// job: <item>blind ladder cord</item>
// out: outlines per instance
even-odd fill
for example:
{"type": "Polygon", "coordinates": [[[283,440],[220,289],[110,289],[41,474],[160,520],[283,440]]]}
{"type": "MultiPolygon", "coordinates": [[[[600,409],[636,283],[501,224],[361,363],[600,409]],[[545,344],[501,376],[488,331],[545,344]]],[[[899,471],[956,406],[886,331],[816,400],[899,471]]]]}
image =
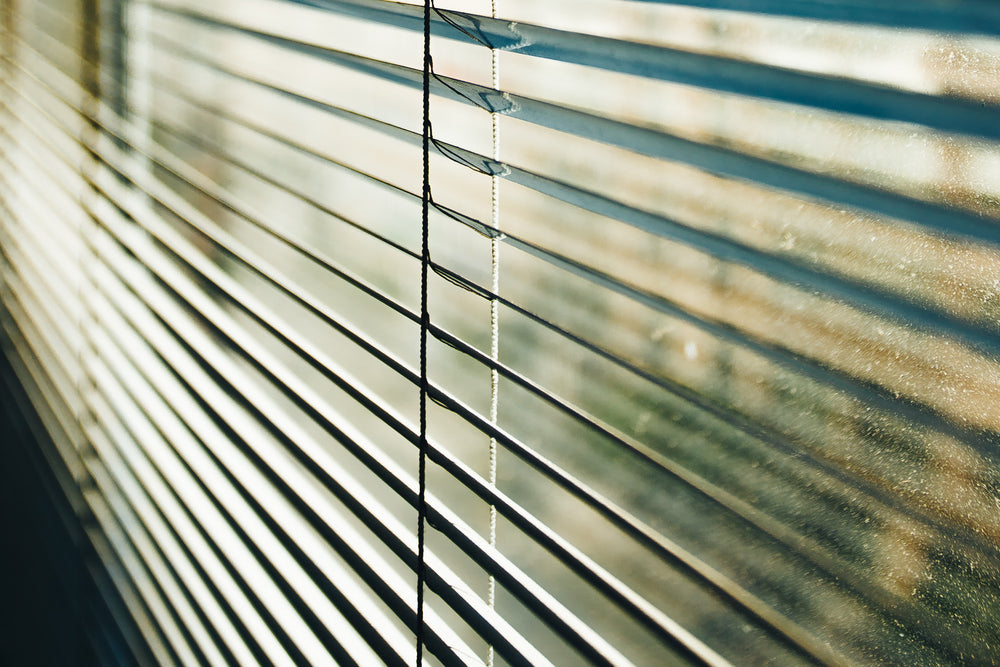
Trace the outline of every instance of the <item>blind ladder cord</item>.
{"type": "Polygon", "coordinates": [[[429,239],[430,174],[429,167],[429,148],[431,132],[430,119],[430,76],[432,67],[430,48],[432,0],[425,0],[423,21],[423,77],[422,102],[423,108],[422,147],[423,178],[421,215],[422,235],[421,290],[421,323],[419,349],[420,383],[419,416],[420,435],[418,469],[418,515],[417,538],[418,545],[416,623],[416,666],[421,667],[423,661],[424,629],[424,590],[426,575],[425,548],[425,522],[427,511],[426,490],[427,416],[427,402],[429,387],[427,369],[427,341],[429,325],[428,297],[429,239]]]}

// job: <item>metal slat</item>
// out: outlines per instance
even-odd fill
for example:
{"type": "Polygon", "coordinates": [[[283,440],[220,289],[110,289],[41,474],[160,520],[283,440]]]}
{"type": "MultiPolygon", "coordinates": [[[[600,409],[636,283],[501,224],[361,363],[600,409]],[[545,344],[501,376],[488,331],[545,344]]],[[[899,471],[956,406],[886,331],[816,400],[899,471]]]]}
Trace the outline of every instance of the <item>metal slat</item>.
{"type": "MultiPolygon", "coordinates": [[[[603,511],[615,516],[620,527],[625,526],[628,533],[634,536],[652,534],[647,531],[637,529],[635,519],[625,519],[623,524],[621,513],[596,496],[592,491],[583,488],[580,484],[545,461],[532,451],[503,433],[499,439],[505,444],[534,464],[548,476],[561,479],[591,503],[604,508],[603,511]]],[[[389,424],[396,424],[393,428],[412,441],[415,437],[414,431],[406,426],[385,407],[380,407],[377,401],[367,397],[360,383],[355,380],[346,379],[343,370],[331,375],[330,369],[337,366],[327,359],[317,369],[326,373],[328,377],[357,399],[361,400],[389,424]]],[[[260,306],[250,308],[246,306],[248,297],[244,297],[240,300],[247,314],[259,319],[261,325],[266,326],[274,322],[277,318],[263,317],[267,310],[260,306]]],[[[765,613],[760,603],[750,603],[755,615],[765,613]]],[[[435,398],[441,402],[446,402],[451,398],[439,392],[435,392],[435,398]]],[[[502,568],[493,572],[497,576],[505,576],[506,572],[502,568]]],[[[308,356],[314,359],[325,357],[314,352],[308,356]]],[[[536,607],[536,612],[548,611],[546,607],[536,607]]],[[[460,412],[464,417],[474,419],[468,412],[460,412]]],[[[447,526],[454,525],[441,519],[440,525],[447,526]]],[[[484,430],[484,425],[480,417],[476,423],[484,430]]],[[[702,576],[708,571],[700,568],[699,572],[702,576]]],[[[715,586],[722,580],[715,578],[715,586]]],[[[730,584],[721,584],[724,588],[728,588],[730,584]]],[[[218,321],[218,317],[213,317],[211,321],[218,321]]],[[[484,431],[493,435],[493,430],[484,431]]],[[[155,222],[151,219],[147,222],[151,224],[155,222]]],[[[397,490],[403,496],[403,490],[397,490]]],[[[486,557],[482,553],[479,558],[486,557]]],[[[260,358],[258,353],[253,356],[260,358]]],[[[150,224],[145,225],[150,230],[150,224]]]]}
{"type": "MultiPolygon", "coordinates": [[[[54,438],[67,438],[66,430],[54,420],[54,414],[34,380],[28,364],[22,361],[24,339],[5,304],[0,298],[0,346],[4,354],[2,380],[6,412],[19,414],[25,429],[18,437],[24,437],[16,446],[23,447],[33,440],[38,446],[22,452],[37,475],[39,497],[51,503],[52,517],[66,536],[56,545],[46,538],[47,547],[61,550],[57,560],[71,566],[69,571],[61,567],[56,574],[66,589],[79,597],[78,613],[90,614],[96,623],[87,633],[87,639],[97,652],[99,660],[114,660],[115,664],[152,665],[156,655],[161,665],[172,665],[174,659],[162,642],[149,611],[102,531],[92,522],[93,514],[87,516],[89,523],[81,528],[77,508],[92,505],[93,490],[81,489],[68,478],[68,470],[55,446],[54,438]],[[73,557],[82,557],[85,582],[74,576],[73,557]],[[76,587],[81,584],[87,589],[82,591],[76,587]]],[[[0,293],[13,297],[0,276],[0,293]]]]}
{"type": "MultiPolygon", "coordinates": [[[[102,358],[112,358],[117,359],[120,355],[111,350],[106,350],[102,358]]],[[[454,521],[454,519],[445,518],[445,520],[449,520],[454,521]]],[[[231,502],[226,505],[231,507],[231,502]]],[[[718,664],[718,658],[714,661],[718,664]]],[[[157,375],[157,377],[162,377],[162,375],[157,375]]],[[[176,438],[171,440],[176,442],[176,438]]],[[[554,605],[554,600],[550,602],[554,605]]],[[[537,656],[533,662],[537,661],[537,656]]],[[[217,488],[215,485],[213,488],[217,488]]]]}
{"type": "Polygon", "coordinates": [[[939,0],[919,0],[902,3],[891,0],[837,0],[832,2],[812,0],[634,0],[641,2],[779,16],[814,19],[855,24],[869,24],[898,29],[908,28],[938,32],[978,35],[1000,35],[1000,8],[991,0],[964,0],[960,2],[950,2],[939,0]]]}
{"type": "Polygon", "coordinates": [[[230,608],[232,608],[231,606],[230,608]]]}
{"type": "MultiPolygon", "coordinates": [[[[638,127],[579,111],[507,94],[499,97],[492,89],[436,76],[431,87],[450,98],[549,127],[667,160],[676,160],[710,172],[904,221],[932,234],[1000,245],[1000,222],[967,211],[913,198],[899,193],[810,172],[724,148],[703,144],[647,128],[638,127]]],[[[736,262],[793,284],[823,290],[837,298],[929,328],[938,327],[994,355],[1000,345],[995,331],[984,331],[956,317],[899,298],[874,285],[858,283],[844,277],[823,273],[790,259],[782,259],[729,240],[690,228],[663,216],[628,205],[568,183],[437,140],[431,144],[434,152],[482,173],[497,176],[585,210],[619,220],[637,228],[692,247],[727,261],[736,262]]],[[[171,42],[170,48],[217,72],[415,145],[421,142],[420,134],[307,97],[240,73],[194,54],[171,42]]],[[[398,81],[417,86],[421,73],[398,66],[383,64],[398,81]]],[[[497,229],[455,211],[455,219],[486,235],[497,235],[497,229]]]]}
{"type": "MultiPolygon", "coordinates": [[[[1000,221],[963,210],[915,198],[900,193],[805,170],[730,149],[694,141],[662,131],[634,125],[436,74],[431,80],[431,89],[437,94],[496,113],[665,160],[680,162],[713,173],[900,220],[939,235],[956,236],[995,245],[1000,244],[1000,221]]],[[[796,284],[812,285],[836,295],[883,307],[889,303],[876,287],[853,285],[846,279],[818,273],[788,260],[776,261],[772,256],[685,226],[677,222],[511,164],[504,163],[455,145],[435,140],[434,151],[486,174],[496,175],[578,207],[622,221],[649,232],[684,243],[726,260],[742,262],[796,284]]],[[[420,134],[286,90],[218,64],[171,40],[161,37],[158,41],[190,61],[272,92],[416,144],[421,142],[420,134]]],[[[422,87],[422,73],[418,70],[289,40],[247,29],[237,30],[371,75],[413,87],[422,87]]],[[[938,320],[947,325],[949,316],[904,303],[891,308],[909,308],[904,316],[921,322],[938,320]]],[[[995,347],[997,341],[982,342],[982,334],[966,323],[961,336],[995,347]]],[[[464,216],[463,220],[479,231],[490,234],[489,226],[464,216]]],[[[990,113],[992,127],[1000,127],[994,120],[1000,116],[999,110],[990,113]]]]}
{"type": "MultiPolygon", "coordinates": [[[[132,510],[132,505],[121,496],[105,467],[114,462],[103,459],[88,465],[99,490],[99,497],[90,499],[90,504],[104,532],[135,580],[145,600],[156,609],[161,618],[167,613],[173,618],[171,632],[183,636],[187,645],[179,647],[178,657],[183,664],[235,665],[234,659],[226,660],[214,645],[191,603],[194,598],[175,581],[175,569],[165,561],[156,541],[150,537],[132,510]],[[149,571],[146,577],[136,576],[136,571],[141,568],[149,571]],[[196,655],[188,646],[197,650],[196,655]]],[[[92,428],[88,433],[98,452],[106,452],[107,443],[101,443],[101,437],[92,428]]],[[[172,643],[176,651],[178,643],[175,639],[172,643]]]]}
{"type": "Polygon", "coordinates": [[[176,569],[177,575],[204,613],[228,652],[235,658],[237,664],[255,664],[268,661],[267,656],[229,604],[217,581],[212,575],[213,565],[204,563],[197,557],[167,518],[157,507],[149,491],[139,480],[134,470],[130,467],[114,442],[128,443],[129,435],[104,398],[98,397],[95,401],[95,413],[99,418],[92,436],[102,458],[112,464],[111,470],[115,473],[115,484],[126,494],[131,511],[135,513],[171,566],[176,569]]]}
{"type": "MultiPolygon", "coordinates": [[[[165,361],[154,361],[152,348],[143,354],[136,348],[144,345],[142,336],[115,313],[111,303],[105,301],[101,310],[108,321],[119,326],[105,325],[105,332],[127,332],[130,340],[127,344],[122,340],[115,356],[127,356],[145,378],[144,392],[155,391],[161,398],[147,396],[147,401],[170,401],[160,407],[158,423],[176,436],[169,439],[174,443],[196,437],[205,448],[211,442],[213,447],[204,451],[190,443],[178,452],[197,479],[205,481],[205,491],[215,496],[217,507],[235,519],[234,529],[240,524],[243,541],[257,542],[262,556],[274,562],[271,577],[287,579],[293,591],[306,591],[297,595],[302,604],[297,603],[300,613],[316,614],[308,623],[315,628],[319,622],[329,627],[347,627],[351,625],[321,596],[319,588],[304,585],[305,563],[298,557],[291,563],[288,554],[278,553],[273,543],[258,541],[269,532],[292,530],[280,526],[276,518],[268,518],[268,513],[284,510],[282,516],[291,517],[290,508],[279,503],[288,501],[276,495],[270,484],[228,440],[227,434],[220,429],[189,392],[193,386],[182,387],[165,361]],[[191,435],[184,436],[177,431],[190,428],[191,435]],[[164,413],[165,408],[177,414],[173,416],[164,413]],[[220,474],[226,476],[226,481],[221,481],[220,474]]],[[[337,638],[337,642],[351,642],[342,649],[354,653],[360,653],[362,662],[374,659],[391,661],[386,652],[378,657],[361,649],[357,639],[346,634],[337,638]]],[[[295,533],[296,537],[274,535],[286,545],[300,542],[301,533],[295,533]]],[[[339,660],[350,660],[346,653],[340,653],[339,660]]],[[[355,613],[355,619],[364,622],[364,616],[355,613]]]]}
{"type": "MultiPolygon", "coordinates": [[[[738,514],[761,530],[777,538],[794,551],[818,564],[842,582],[852,582],[851,586],[859,593],[879,595],[882,591],[872,581],[861,581],[850,568],[837,565],[831,558],[823,554],[823,548],[816,544],[802,552],[803,546],[808,540],[788,529],[778,525],[768,517],[725,491],[701,479],[624,434],[620,433],[558,398],[506,366],[493,361],[470,345],[432,323],[429,327],[432,335],[487,367],[494,368],[504,377],[510,380],[611,440],[645,458],[646,463],[660,468],[698,490],[711,500],[738,514]]],[[[377,295],[381,301],[415,323],[420,317],[381,295],[377,295]]],[[[911,613],[895,598],[884,596],[883,603],[900,614],[911,613]]],[[[493,499],[472,485],[473,490],[492,505],[493,499]]],[[[337,275],[354,284],[358,284],[357,280],[337,270],[337,275]]],[[[657,629],[665,628],[665,622],[653,623],[657,629]]],[[[370,288],[360,286],[368,293],[370,288]]],[[[930,627],[925,621],[921,627],[930,627]]],[[[931,523],[927,528],[936,529],[931,523]]]]}

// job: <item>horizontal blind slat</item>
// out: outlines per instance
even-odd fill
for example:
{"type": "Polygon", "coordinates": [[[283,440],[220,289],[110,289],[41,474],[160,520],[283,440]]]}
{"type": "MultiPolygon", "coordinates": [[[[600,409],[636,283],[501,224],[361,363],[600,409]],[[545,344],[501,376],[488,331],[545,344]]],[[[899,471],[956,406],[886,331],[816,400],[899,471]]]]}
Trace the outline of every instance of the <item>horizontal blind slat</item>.
{"type": "MultiPolygon", "coordinates": [[[[948,433],[953,433],[964,439],[970,437],[963,435],[965,430],[946,419],[934,419],[924,408],[912,412],[911,416],[948,433]]],[[[845,378],[837,383],[841,387],[853,392],[864,392],[860,395],[865,396],[866,400],[871,400],[874,396],[870,392],[875,391],[875,397],[879,397],[878,388],[861,384],[860,388],[852,378],[845,378]]],[[[890,396],[887,392],[882,392],[882,398],[878,398],[889,410],[907,409],[907,404],[898,402],[895,396],[890,396]]],[[[779,351],[777,353],[777,358],[784,358],[791,362],[791,367],[801,370],[801,362],[794,361],[795,357],[788,357],[779,351]]],[[[635,294],[630,288],[626,288],[613,281],[609,283],[613,289],[625,289],[627,294],[635,294]]],[[[819,372],[824,379],[828,379],[827,372],[821,369],[817,371],[809,371],[810,373],[819,372]]],[[[437,270],[443,274],[448,276],[448,270],[440,266],[437,270]]],[[[741,343],[742,337],[738,334],[733,340],[741,343]]],[[[459,276],[452,276],[462,282],[464,279],[459,276]]],[[[593,273],[587,271],[586,275],[594,277],[593,273]]],[[[516,307],[516,304],[504,303],[511,307],[516,307]]],[[[484,289],[476,288],[481,293],[485,293],[484,289]]],[[[770,356],[775,353],[764,353],[770,356]]],[[[654,298],[654,304],[659,302],[654,298]]],[[[725,334],[728,338],[731,334],[725,334]]]]}
{"type": "Polygon", "coordinates": [[[938,0],[921,0],[904,4],[886,1],[872,2],[865,0],[838,0],[834,2],[817,2],[813,0],[635,0],[640,2],[771,15],[877,25],[893,28],[909,28],[925,30],[987,35],[1000,35],[1000,9],[989,0],[970,0],[959,3],[945,3],[938,0]]]}
{"type": "MultiPolygon", "coordinates": [[[[16,351],[18,357],[11,361],[17,379],[28,393],[47,431],[54,437],[62,436],[64,443],[70,439],[70,434],[78,424],[70,417],[55,415],[60,410],[54,406],[61,400],[55,399],[45,385],[48,381],[44,372],[34,367],[36,358],[25,334],[16,322],[19,317],[8,310],[5,302],[0,324],[5,348],[16,351]]],[[[142,572],[124,572],[115,567],[113,562],[109,561],[109,568],[115,585],[120,587],[129,613],[134,614],[134,620],[144,633],[152,654],[159,663],[165,665],[180,664],[176,653],[162,631],[156,618],[162,618],[163,608],[155,602],[156,592],[150,592],[142,572]],[[147,605],[145,591],[152,597],[147,605]]],[[[109,547],[94,545],[104,557],[113,558],[107,549],[128,548],[119,543],[109,547]]],[[[96,507],[92,493],[84,496],[92,512],[100,513],[102,508],[96,507]]],[[[115,526],[109,526],[108,531],[113,533],[115,526]]],[[[123,551],[116,550],[114,558],[123,551]]]]}

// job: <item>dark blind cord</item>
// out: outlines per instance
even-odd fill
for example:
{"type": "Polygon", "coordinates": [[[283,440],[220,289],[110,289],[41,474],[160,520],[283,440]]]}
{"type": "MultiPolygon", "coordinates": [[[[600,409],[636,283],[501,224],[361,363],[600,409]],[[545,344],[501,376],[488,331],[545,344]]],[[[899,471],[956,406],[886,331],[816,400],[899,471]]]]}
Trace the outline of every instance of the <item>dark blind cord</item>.
{"type": "Polygon", "coordinates": [[[419,421],[420,433],[418,475],[418,519],[417,536],[418,544],[417,591],[416,666],[422,665],[424,638],[424,589],[426,574],[425,549],[427,421],[428,378],[427,373],[427,340],[429,325],[428,296],[428,269],[430,265],[429,240],[429,209],[431,197],[430,190],[429,155],[431,133],[430,116],[430,78],[432,67],[430,48],[431,0],[424,0],[423,103],[422,153],[423,163],[422,216],[421,309],[421,321],[419,359],[420,371],[420,392],[419,421]]]}

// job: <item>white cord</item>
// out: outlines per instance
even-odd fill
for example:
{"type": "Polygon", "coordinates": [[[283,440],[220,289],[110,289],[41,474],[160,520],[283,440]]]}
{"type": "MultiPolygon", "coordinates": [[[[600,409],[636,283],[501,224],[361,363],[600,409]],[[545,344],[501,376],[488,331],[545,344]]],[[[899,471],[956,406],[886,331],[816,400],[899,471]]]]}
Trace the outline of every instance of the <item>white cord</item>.
{"type": "MultiPolygon", "coordinates": [[[[499,357],[499,302],[494,297],[491,301],[491,334],[490,357],[496,363],[499,357]]],[[[491,290],[494,295],[499,295],[499,238],[495,236],[491,240],[491,290]]],[[[497,369],[491,368],[490,423],[495,426],[498,421],[499,387],[499,375],[497,369]]],[[[491,176],[491,225],[494,230],[499,230],[499,176],[495,174],[491,176]]],[[[500,147],[499,114],[494,111],[491,115],[492,129],[492,157],[495,162],[500,160],[500,147]]],[[[489,453],[489,479],[491,487],[495,488],[497,479],[497,443],[495,438],[491,438],[489,453]]],[[[494,90],[500,90],[499,53],[498,49],[491,49],[492,86],[494,90]]],[[[490,545],[496,547],[496,533],[497,517],[496,506],[490,505],[489,534],[490,545]]],[[[488,604],[491,609],[495,606],[496,581],[494,577],[490,576],[488,586],[488,604]]],[[[491,644],[488,649],[487,666],[493,667],[495,650],[491,644]]],[[[497,18],[496,0],[491,0],[491,17],[497,18]]]]}

